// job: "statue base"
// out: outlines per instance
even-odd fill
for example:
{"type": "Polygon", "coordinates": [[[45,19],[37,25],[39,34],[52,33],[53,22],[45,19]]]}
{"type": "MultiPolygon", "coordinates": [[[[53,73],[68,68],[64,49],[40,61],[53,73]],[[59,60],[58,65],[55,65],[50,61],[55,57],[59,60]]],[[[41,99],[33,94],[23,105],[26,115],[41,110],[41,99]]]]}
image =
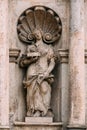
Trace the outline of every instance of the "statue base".
{"type": "MultiPolygon", "coordinates": [[[[58,122],[46,123],[35,123],[35,120],[34,123],[20,122],[14,122],[14,130],[62,130],[63,129],[63,125],[62,122],[58,122]]],[[[38,118],[38,117],[37,116],[37,118],[38,118]]],[[[46,118],[46,117],[45,116],[45,118],[46,118]]]]}
{"type": "Polygon", "coordinates": [[[28,123],[52,123],[53,121],[53,117],[25,117],[25,122],[28,123]]]}

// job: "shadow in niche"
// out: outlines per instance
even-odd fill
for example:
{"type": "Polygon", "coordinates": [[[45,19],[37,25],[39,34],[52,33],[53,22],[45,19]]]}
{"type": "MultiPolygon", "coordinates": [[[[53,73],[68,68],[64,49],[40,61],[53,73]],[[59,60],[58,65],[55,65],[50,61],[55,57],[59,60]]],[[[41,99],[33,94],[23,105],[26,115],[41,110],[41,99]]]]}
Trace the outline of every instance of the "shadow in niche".
{"type": "Polygon", "coordinates": [[[26,114],[27,112],[27,107],[26,103],[27,105],[26,100],[27,90],[28,89],[24,88],[23,81],[26,76],[27,66],[26,68],[22,68],[24,72],[23,74],[23,78],[22,83],[23,93],[25,104],[25,110],[24,121],[25,121],[26,114]]]}
{"type": "Polygon", "coordinates": [[[60,65],[61,64],[57,63],[53,71],[54,77],[54,83],[52,85],[52,91],[51,102],[51,106],[53,111],[54,117],[54,122],[62,121],[61,120],[61,91],[60,82],[61,78],[60,71],[60,65]]]}

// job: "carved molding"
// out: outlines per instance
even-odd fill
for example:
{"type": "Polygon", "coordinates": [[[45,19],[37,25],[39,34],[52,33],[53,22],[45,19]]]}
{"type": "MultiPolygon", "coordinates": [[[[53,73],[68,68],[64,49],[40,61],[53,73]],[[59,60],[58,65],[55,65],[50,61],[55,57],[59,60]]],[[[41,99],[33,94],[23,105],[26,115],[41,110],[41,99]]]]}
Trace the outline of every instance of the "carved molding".
{"type": "Polygon", "coordinates": [[[52,126],[50,127],[54,126],[58,126],[57,127],[59,126],[60,127],[64,124],[62,122],[58,122],[46,123],[31,123],[23,122],[19,122],[15,121],[14,124],[16,126],[29,126],[27,127],[32,126],[52,126]]]}
{"type": "Polygon", "coordinates": [[[60,59],[60,63],[68,63],[69,50],[67,49],[58,49],[58,51],[60,59]]]}
{"type": "MultiPolygon", "coordinates": [[[[60,63],[67,63],[68,65],[69,59],[69,50],[67,49],[58,49],[58,51],[60,58],[60,63]]],[[[21,51],[19,50],[21,49],[17,49],[13,48],[15,49],[9,49],[9,62],[12,62],[17,63],[17,60],[19,56],[21,51]]],[[[87,65],[87,50],[85,50],[85,62],[87,65]]]]}
{"type": "Polygon", "coordinates": [[[70,124],[72,125],[68,125],[67,128],[69,130],[73,129],[82,130],[82,129],[85,130],[86,129],[86,125],[74,124],[70,124]]]}
{"type": "MultiPolygon", "coordinates": [[[[60,58],[60,63],[67,63],[68,65],[69,59],[69,50],[67,49],[58,49],[58,51],[60,58]]],[[[85,48],[85,64],[87,64],[87,50],[85,48]]]]}
{"type": "Polygon", "coordinates": [[[17,29],[19,39],[24,43],[31,44],[31,43],[35,43],[36,40],[34,34],[35,30],[40,30],[42,34],[42,38],[44,42],[48,44],[51,43],[51,44],[60,39],[60,38],[62,31],[62,24],[60,19],[58,15],[51,9],[47,7],[43,6],[34,6],[30,8],[29,8],[22,13],[18,20],[17,29]]]}
{"type": "Polygon", "coordinates": [[[16,63],[17,63],[17,60],[20,54],[20,49],[14,49],[16,48],[12,49],[13,48],[9,49],[9,62],[13,63],[11,62],[16,63]]]}

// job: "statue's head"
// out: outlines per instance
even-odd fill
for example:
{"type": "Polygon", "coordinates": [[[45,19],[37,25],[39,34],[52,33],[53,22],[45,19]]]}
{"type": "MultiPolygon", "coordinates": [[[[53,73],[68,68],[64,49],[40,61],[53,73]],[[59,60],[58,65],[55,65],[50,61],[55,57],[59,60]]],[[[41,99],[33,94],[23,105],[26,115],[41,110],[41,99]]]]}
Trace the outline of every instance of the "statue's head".
{"type": "Polygon", "coordinates": [[[38,40],[40,40],[42,37],[42,32],[38,29],[36,29],[33,34],[34,34],[35,38],[38,40]]]}

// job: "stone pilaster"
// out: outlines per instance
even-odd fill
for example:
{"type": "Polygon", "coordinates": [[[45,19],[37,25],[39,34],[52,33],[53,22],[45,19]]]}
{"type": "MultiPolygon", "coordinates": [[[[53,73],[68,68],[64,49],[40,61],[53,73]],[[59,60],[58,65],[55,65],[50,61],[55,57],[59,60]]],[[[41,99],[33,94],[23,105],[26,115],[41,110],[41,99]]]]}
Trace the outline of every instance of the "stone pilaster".
{"type": "Polygon", "coordinates": [[[3,128],[7,129],[9,124],[9,51],[8,46],[9,48],[8,37],[8,0],[0,0],[0,129],[5,129],[3,128]]]}
{"type": "Polygon", "coordinates": [[[71,129],[75,129],[74,128],[78,129],[82,129],[85,124],[85,86],[84,79],[85,81],[84,72],[84,42],[85,44],[84,37],[84,0],[70,0],[70,17],[71,15],[70,22],[70,41],[69,60],[70,78],[70,114],[69,127],[67,128],[71,129]]]}

